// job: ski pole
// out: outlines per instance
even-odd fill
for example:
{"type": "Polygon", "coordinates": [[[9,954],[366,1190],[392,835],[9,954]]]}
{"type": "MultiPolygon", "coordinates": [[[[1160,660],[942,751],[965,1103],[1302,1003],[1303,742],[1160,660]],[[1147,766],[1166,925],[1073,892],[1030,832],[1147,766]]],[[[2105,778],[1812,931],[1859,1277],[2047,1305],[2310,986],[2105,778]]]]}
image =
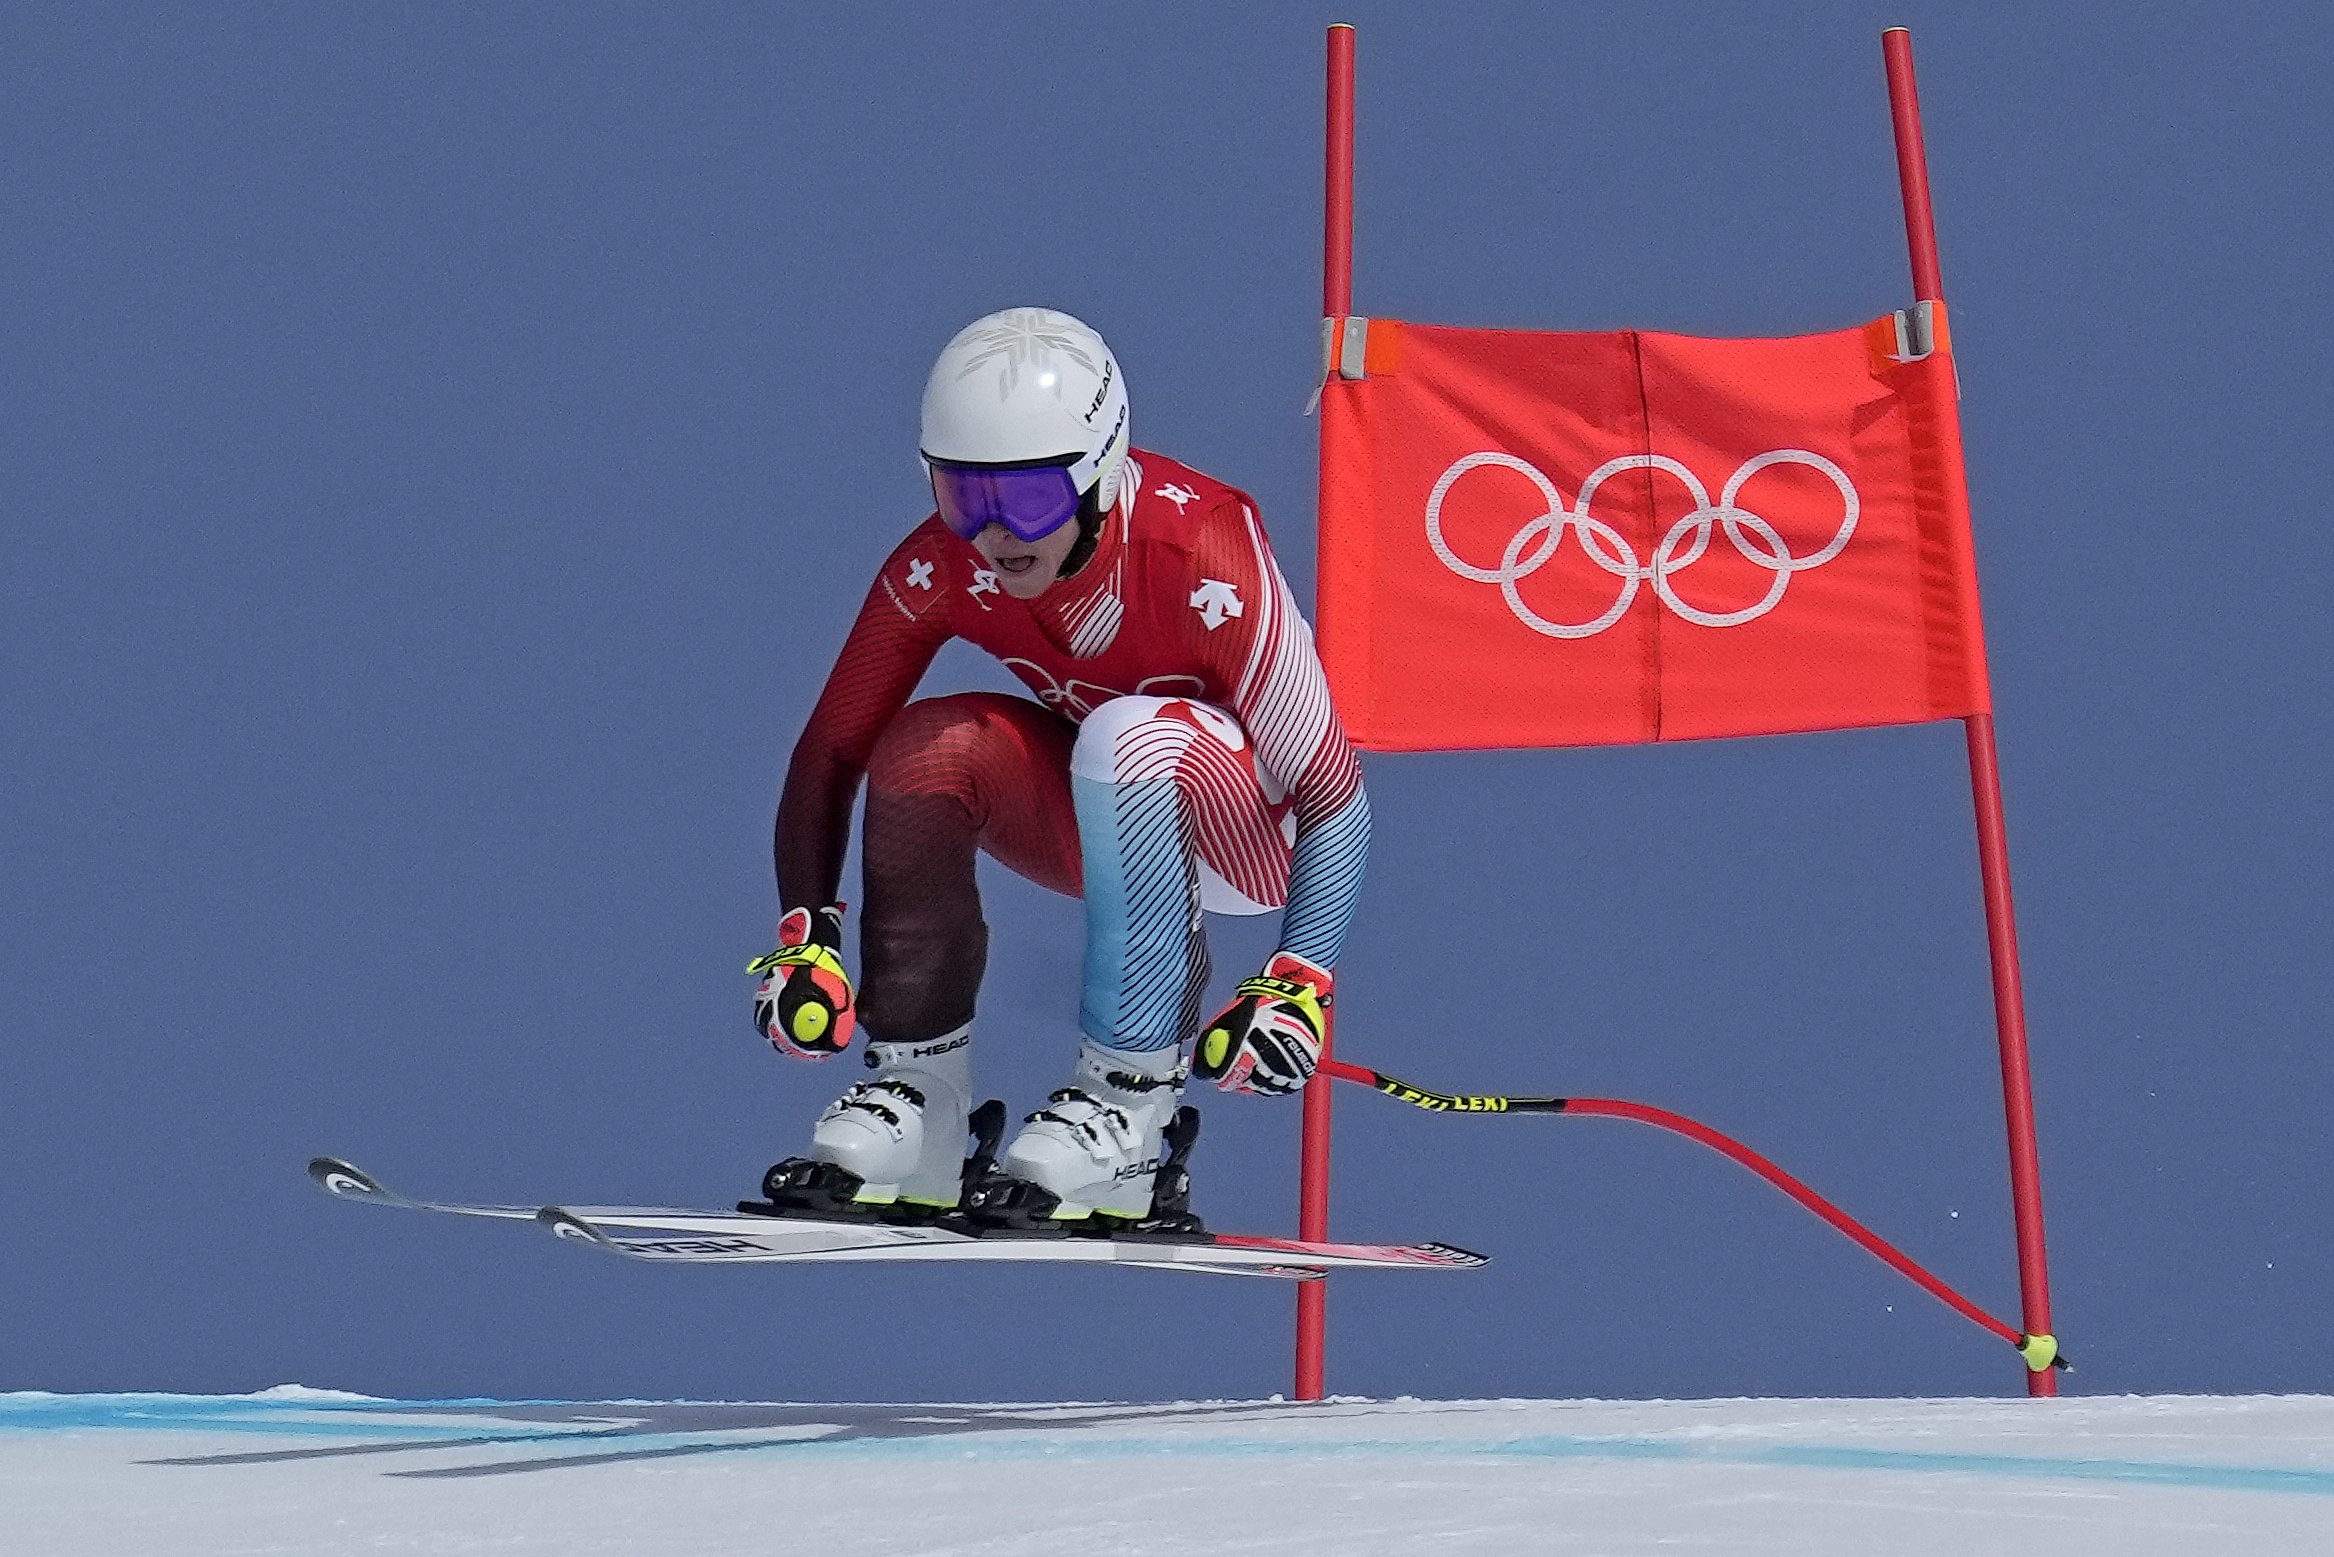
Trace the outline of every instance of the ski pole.
{"type": "Polygon", "coordinates": [[[1418,1087],[1373,1069],[1332,1058],[1321,1067],[1336,1079],[1364,1085],[1397,1100],[1433,1112],[1563,1114],[1631,1120],[1681,1135],[1721,1153],[1774,1186],[1966,1319],[2011,1344],[2035,1373],[2052,1368],[2074,1371],[2051,1334],[2029,1335],[1998,1319],[1795,1176],[1745,1144],[1689,1117],[1649,1105],[1613,1099],[1454,1094],[1418,1087]]]}

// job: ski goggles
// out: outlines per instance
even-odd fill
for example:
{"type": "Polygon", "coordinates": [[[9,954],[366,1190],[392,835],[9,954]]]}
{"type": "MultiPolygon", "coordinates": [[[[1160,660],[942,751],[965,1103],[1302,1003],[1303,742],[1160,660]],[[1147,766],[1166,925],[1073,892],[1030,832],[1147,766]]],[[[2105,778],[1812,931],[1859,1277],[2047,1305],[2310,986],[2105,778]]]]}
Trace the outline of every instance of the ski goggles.
{"type": "Polygon", "coordinates": [[[953,533],[969,542],[991,524],[1000,525],[1022,542],[1036,542],[1076,517],[1082,501],[1071,470],[1074,457],[1038,463],[1000,466],[959,464],[926,457],[939,514],[953,533]]]}

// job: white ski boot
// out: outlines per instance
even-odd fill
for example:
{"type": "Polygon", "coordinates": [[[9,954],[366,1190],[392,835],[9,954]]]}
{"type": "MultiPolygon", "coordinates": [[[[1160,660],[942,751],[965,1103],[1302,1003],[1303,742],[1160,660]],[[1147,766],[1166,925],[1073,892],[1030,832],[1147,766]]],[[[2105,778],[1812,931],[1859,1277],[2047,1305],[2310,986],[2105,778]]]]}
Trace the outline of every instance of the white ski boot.
{"type": "Polygon", "coordinates": [[[853,1085],[817,1118],[808,1155],[779,1162],[764,1178],[770,1208],[782,1214],[926,1218],[957,1208],[962,1186],[970,1104],[969,1027],[925,1043],[869,1042],[866,1064],[877,1073],[853,1085]]]}
{"type": "Polygon", "coordinates": [[[999,1159],[996,1174],[973,1187],[965,1209],[978,1219],[1008,1226],[1055,1226],[1092,1223],[1098,1217],[1134,1224],[1151,1218],[1164,1137],[1177,1116],[1181,1090],[1189,1071],[1178,1047],[1145,1053],[1107,1048],[1088,1041],[1082,1044],[1073,1083],[1052,1093],[1047,1106],[1032,1114],[999,1159]]]}

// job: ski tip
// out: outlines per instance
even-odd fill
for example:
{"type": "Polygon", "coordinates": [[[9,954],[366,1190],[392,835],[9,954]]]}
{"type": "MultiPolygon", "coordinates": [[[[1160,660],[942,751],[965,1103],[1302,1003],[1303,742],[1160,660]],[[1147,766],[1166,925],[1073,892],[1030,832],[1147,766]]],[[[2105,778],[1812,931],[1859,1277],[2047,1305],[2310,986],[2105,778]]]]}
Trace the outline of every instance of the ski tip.
{"type": "Polygon", "coordinates": [[[536,1212],[534,1221],[560,1239],[587,1243],[610,1249],[616,1249],[617,1245],[598,1229],[566,1209],[555,1206],[547,1206],[536,1212]]]}
{"type": "Polygon", "coordinates": [[[394,1202],[402,1199],[366,1172],[338,1158],[320,1156],[311,1160],[306,1169],[307,1175],[318,1187],[337,1198],[394,1202]]]}
{"type": "Polygon", "coordinates": [[[1415,1246],[1418,1252],[1426,1257],[1425,1262],[1456,1268],[1477,1268],[1489,1263],[1488,1256],[1451,1245],[1430,1242],[1415,1246]]]}

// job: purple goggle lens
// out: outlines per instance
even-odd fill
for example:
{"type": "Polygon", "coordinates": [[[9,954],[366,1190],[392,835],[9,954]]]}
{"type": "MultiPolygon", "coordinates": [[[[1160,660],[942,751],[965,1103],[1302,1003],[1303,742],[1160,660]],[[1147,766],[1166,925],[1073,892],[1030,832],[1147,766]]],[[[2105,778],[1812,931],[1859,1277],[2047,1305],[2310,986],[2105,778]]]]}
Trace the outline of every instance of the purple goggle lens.
{"type": "Polygon", "coordinates": [[[969,542],[991,523],[1000,524],[1024,543],[1037,541],[1077,516],[1081,499],[1066,462],[1014,467],[974,467],[927,460],[939,513],[952,532],[969,542]]]}

